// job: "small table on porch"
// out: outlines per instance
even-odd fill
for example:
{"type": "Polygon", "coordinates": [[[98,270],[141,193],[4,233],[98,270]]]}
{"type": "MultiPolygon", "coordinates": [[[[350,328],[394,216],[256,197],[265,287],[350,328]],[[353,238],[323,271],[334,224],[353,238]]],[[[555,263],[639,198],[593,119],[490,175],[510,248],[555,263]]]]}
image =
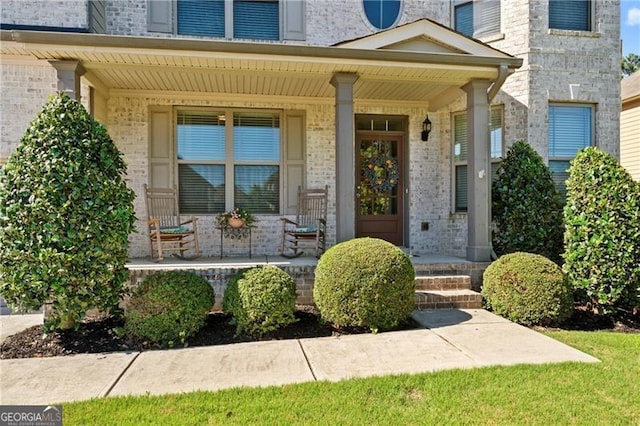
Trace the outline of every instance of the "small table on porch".
{"type": "Polygon", "coordinates": [[[233,240],[241,240],[248,237],[249,246],[249,258],[253,257],[252,256],[252,225],[245,225],[241,227],[237,228],[229,226],[225,224],[216,226],[217,229],[220,230],[220,257],[222,260],[223,256],[224,239],[227,238],[233,240]]]}

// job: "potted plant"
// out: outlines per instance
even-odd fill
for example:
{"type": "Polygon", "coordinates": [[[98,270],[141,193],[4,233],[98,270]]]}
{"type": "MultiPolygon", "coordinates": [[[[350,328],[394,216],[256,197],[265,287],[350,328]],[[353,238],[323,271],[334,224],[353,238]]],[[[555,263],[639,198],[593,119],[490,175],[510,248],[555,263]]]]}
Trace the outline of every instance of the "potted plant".
{"type": "Polygon", "coordinates": [[[241,227],[252,225],[255,221],[255,217],[248,212],[244,209],[236,207],[233,210],[221,213],[216,217],[217,225],[220,227],[243,228],[241,227]]]}

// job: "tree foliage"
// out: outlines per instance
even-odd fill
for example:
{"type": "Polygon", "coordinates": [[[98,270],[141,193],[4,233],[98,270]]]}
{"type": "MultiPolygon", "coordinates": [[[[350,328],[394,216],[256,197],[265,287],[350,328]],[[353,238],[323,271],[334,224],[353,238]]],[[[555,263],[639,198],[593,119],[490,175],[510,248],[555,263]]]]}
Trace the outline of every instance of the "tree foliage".
{"type": "Polygon", "coordinates": [[[625,76],[629,76],[640,69],[640,55],[634,53],[630,53],[626,56],[622,57],[621,62],[622,74],[625,76]]]}
{"type": "Polygon", "coordinates": [[[128,273],[125,268],[127,258],[128,236],[134,229],[133,193],[125,183],[126,164],[104,127],[92,119],[81,104],[63,94],[51,97],[22,137],[19,145],[0,172],[0,292],[9,305],[20,311],[38,309],[47,301],[52,302],[52,313],[45,325],[49,328],[70,328],[89,310],[94,307],[106,311],[117,309],[128,273]]]}
{"type": "Polygon", "coordinates": [[[609,154],[593,146],[580,151],[571,164],[567,186],[567,203],[564,210],[566,229],[565,236],[564,269],[574,288],[584,291],[597,310],[606,313],[619,308],[639,306],[640,290],[640,184],[634,181],[626,170],[609,154]]]}
{"type": "Polygon", "coordinates": [[[526,141],[517,141],[508,151],[497,172],[498,176],[492,185],[492,215],[496,228],[492,238],[494,248],[498,255],[502,255],[515,252],[524,252],[540,254],[559,264],[561,259],[563,231],[562,214],[562,206],[559,194],[554,184],[550,171],[538,153],[526,141]]]}

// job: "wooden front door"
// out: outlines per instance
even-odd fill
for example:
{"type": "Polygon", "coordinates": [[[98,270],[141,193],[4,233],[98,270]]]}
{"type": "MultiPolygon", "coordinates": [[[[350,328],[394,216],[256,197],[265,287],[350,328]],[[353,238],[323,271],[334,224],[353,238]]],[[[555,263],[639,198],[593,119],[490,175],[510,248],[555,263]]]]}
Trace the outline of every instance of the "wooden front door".
{"type": "Polygon", "coordinates": [[[403,245],[403,185],[402,136],[394,135],[376,134],[357,137],[356,190],[356,235],[361,238],[366,236],[383,239],[397,245],[403,245]]]}

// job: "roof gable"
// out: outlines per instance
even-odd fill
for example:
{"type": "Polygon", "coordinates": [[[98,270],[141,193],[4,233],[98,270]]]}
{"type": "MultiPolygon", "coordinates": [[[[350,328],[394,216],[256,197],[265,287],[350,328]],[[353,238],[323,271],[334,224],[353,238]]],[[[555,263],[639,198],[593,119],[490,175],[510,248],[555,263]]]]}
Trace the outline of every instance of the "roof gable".
{"type": "Polygon", "coordinates": [[[512,56],[478,41],[460,34],[449,28],[428,19],[421,19],[417,21],[353,40],[343,42],[335,45],[336,47],[360,49],[410,51],[414,52],[433,53],[467,54],[478,56],[512,58],[512,56]]]}

